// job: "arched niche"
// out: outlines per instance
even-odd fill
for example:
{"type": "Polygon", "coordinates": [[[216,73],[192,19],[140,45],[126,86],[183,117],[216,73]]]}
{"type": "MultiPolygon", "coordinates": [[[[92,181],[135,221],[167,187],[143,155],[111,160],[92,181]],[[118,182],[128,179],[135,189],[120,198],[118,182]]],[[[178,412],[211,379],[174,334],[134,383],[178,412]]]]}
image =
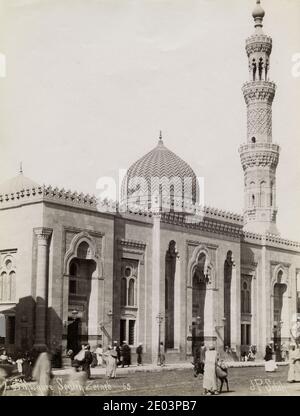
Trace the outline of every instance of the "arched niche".
{"type": "Polygon", "coordinates": [[[207,284],[213,287],[215,286],[215,270],[214,266],[211,261],[210,255],[208,250],[205,246],[201,245],[201,246],[196,247],[189,262],[188,267],[188,278],[187,285],[188,287],[192,287],[193,283],[193,278],[195,271],[196,267],[197,268],[200,257],[203,255],[205,256],[205,260],[203,270],[204,275],[206,279],[206,284],[207,284]]]}
{"type": "Polygon", "coordinates": [[[95,240],[88,232],[82,232],[75,235],[72,240],[69,248],[65,255],[64,260],[64,274],[68,276],[71,261],[75,258],[90,260],[94,260],[96,264],[96,268],[94,274],[93,272],[93,277],[103,277],[103,262],[97,251],[97,246],[95,240]]]}
{"type": "Polygon", "coordinates": [[[274,343],[274,347],[277,361],[281,361],[281,344],[288,341],[290,337],[290,327],[289,304],[289,295],[290,287],[289,289],[288,269],[283,265],[279,264],[274,268],[271,283],[271,295],[272,303],[271,301],[272,320],[271,318],[272,326],[272,336],[274,343]]]}

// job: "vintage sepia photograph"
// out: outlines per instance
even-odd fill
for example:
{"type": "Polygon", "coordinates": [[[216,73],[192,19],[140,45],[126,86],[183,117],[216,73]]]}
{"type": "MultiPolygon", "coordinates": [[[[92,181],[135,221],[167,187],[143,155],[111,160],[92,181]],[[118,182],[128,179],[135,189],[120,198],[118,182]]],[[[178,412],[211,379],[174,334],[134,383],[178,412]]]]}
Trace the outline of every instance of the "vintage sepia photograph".
{"type": "Polygon", "coordinates": [[[9,396],[100,397],[102,411],[116,412],[197,410],[206,396],[300,396],[300,137],[300,0],[0,0],[0,406],[9,396]],[[139,396],[149,398],[143,402],[138,401],[139,396]]]}

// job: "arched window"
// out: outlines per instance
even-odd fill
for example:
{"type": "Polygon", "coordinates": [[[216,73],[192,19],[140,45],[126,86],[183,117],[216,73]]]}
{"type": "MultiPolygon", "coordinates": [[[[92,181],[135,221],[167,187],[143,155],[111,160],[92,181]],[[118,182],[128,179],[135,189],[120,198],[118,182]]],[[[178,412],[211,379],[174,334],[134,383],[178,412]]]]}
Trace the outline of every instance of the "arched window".
{"type": "Polygon", "coordinates": [[[14,261],[12,256],[6,257],[1,267],[0,282],[0,302],[11,302],[15,301],[16,293],[16,275],[14,261]]]}
{"type": "Polygon", "coordinates": [[[133,301],[135,300],[134,297],[135,285],[135,281],[132,277],[129,281],[128,290],[128,306],[134,306],[135,302],[133,301]]]}
{"type": "Polygon", "coordinates": [[[263,72],[264,65],[263,58],[259,58],[258,70],[259,74],[259,80],[262,80],[263,72]]]}
{"type": "Polygon", "coordinates": [[[274,185],[272,181],[271,183],[270,198],[270,205],[273,206],[273,201],[274,197],[273,199],[274,185]]]}
{"type": "Polygon", "coordinates": [[[252,78],[254,82],[256,79],[257,66],[256,61],[253,57],[252,64],[252,78]]]}
{"type": "Polygon", "coordinates": [[[159,210],[162,211],[163,203],[163,188],[161,183],[159,186],[159,210]]]}
{"type": "Polygon", "coordinates": [[[81,259],[88,259],[89,257],[89,244],[87,242],[83,241],[83,243],[82,241],[78,247],[77,252],[77,257],[81,259]]]}
{"type": "Polygon", "coordinates": [[[251,313],[251,285],[250,281],[248,281],[244,280],[242,284],[241,291],[241,313],[251,313]]]}
{"type": "Polygon", "coordinates": [[[138,264],[134,260],[128,264],[127,262],[122,266],[121,287],[121,297],[120,301],[122,306],[136,306],[137,302],[136,288],[137,280],[137,270],[138,264]]]}
{"type": "Polygon", "coordinates": [[[9,270],[12,268],[12,261],[9,259],[7,259],[5,263],[6,269],[9,270]]]}
{"type": "Polygon", "coordinates": [[[125,277],[127,277],[128,278],[131,274],[131,268],[130,267],[126,267],[125,272],[125,277]]]}
{"type": "Polygon", "coordinates": [[[15,300],[15,272],[13,271],[12,270],[9,274],[8,291],[8,300],[13,301],[15,300]]]}
{"type": "Polygon", "coordinates": [[[265,198],[266,182],[264,181],[263,180],[260,184],[260,206],[263,207],[265,206],[265,198]]]}
{"type": "Polygon", "coordinates": [[[175,200],[175,194],[174,185],[171,185],[170,188],[170,211],[173,212],[174,212],[175,200]]]}
{"type": "Polygon", "coordinates": [[[124,306],[127,304],[127,282],[126,278],[122,278],[121,281],[121,305],[124,306]]]}
{"type": "Polygon", "coordinates": [[[277,276],[277,283],[282,283],[283,275],[283,271],[281,270],[279,270],[277,276]]]}

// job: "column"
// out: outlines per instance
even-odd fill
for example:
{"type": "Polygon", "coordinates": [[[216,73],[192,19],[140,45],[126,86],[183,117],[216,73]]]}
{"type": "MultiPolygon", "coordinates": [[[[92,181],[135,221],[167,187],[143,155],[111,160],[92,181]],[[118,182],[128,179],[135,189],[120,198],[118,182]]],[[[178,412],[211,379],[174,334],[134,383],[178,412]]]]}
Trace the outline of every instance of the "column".
{"type": "Polygon", "coordinates": [[[256,271],[252,273],[251,288],[251,311],[252,315],[251,324],[251,342],[252,344],[257,346],[258,342],[258,332],[259,330],[258,325],[257,312],[259,303],[258,302],[257,286],[256,271]]]}
{"type": "MultiPolygon", "coordinates": [[[[160,311],[160,214],[154,214],[153,217],[152,244],[152,362],[154,365],[157,361],[158,353],[159,331],[159,324],[157,320],[157,317],[160,311]]],[[[160,324],[164,326],[164,321],[160,324]]]]}
{"type": "Polygon", "coordinates": [[[186,324],[185,322],[186,328],[186,354],[187,356],[192,355],[192,315],[193,295],[193,291],[192,282],[187,286],[186,293],[186,324]]]}
{"type": "MultiPolygon", "coordinates": [[[[263,237],[262,242],[261,269],[261,297],[260,314],[261,330],[260,349],[263,354],[266,344],[272,339],[268,339],[267,326],[267,279],[266,272],[267,274],[266,266],[267,268],[266,254],[267,256],[266,250],[266,246],[265,237],[263,237]]],[[[273,327],[273,316],[270,315],[271,324],[273,327]]],[[[273,303],[273,297],[271,298],[273,303]]]]}
{"type": "Polygon", "coordinates": [[[215,320],[214,301],[214,290],[211,286],[211,283],[208,283],[206,286],[205,304],[204,311],[204,339],[206,343],[210,343],[216,340],[216,330],[215,328],[216,324],[215,320]]]}
{"type": "Polygon", "coordinates": [[[96,347],[98,339],[99,329],[100,331],[98,320],[98,312],[99,288],[98,271],[91,276],[91,290],[89,303],[88,318],[88,339],[91,347],[96,347]]]}
{"type": "Polygon", "coordinates": [[[37,228],[34,230],[37,238],[37,262],[36,285],[36,306],[35,329],[35,335],[34,348],[38,349],[46,346],[46,328],[47,308],[48,304],[47,300],[48,284],[48,277],[49,243],[50,238],[52,231],[51,229],[41,228],[37,228]]]}

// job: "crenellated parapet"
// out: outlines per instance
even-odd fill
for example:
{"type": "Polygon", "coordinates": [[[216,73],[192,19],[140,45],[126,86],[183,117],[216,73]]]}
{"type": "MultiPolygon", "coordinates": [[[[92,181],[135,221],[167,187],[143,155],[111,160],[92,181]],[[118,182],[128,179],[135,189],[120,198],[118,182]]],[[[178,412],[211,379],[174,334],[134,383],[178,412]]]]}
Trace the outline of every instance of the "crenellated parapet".
{"type": "Polygon", "coordinates": [[[245,231],[242,233],[242,237],[241,241],[247,243],[267,246],[275,248],[283,248],[286,250],[290,250],[300,252],[300,242],[298,242],[280,237],[281,236],[271,234],[267,234],[263,235],[264,234],[254,233],[245,231]]]}
{"type": "Polygon", "coordinates": [[[43,185],[45,186],[24,189],[13,193],[0,195],[0,209],[12,206],[24,205],[28,203],[43,202],[59,203],[65,205],[93,210],[97,210],[97,199],[92,195],[69,191],[55,187],[43,185]]]}
{"type": "Polygon", "coordinates": [[[51,202],[57,201],[68,205],[77,206],[83,207],[91,209],[96,209],[97,205],[97,201],[96,197],[88,194],[73,192],[69,190],[60,189],[56,187],[54,189],[51,185],[43,188],[43,196],[45,200],[49,200],[51,202]]]}

